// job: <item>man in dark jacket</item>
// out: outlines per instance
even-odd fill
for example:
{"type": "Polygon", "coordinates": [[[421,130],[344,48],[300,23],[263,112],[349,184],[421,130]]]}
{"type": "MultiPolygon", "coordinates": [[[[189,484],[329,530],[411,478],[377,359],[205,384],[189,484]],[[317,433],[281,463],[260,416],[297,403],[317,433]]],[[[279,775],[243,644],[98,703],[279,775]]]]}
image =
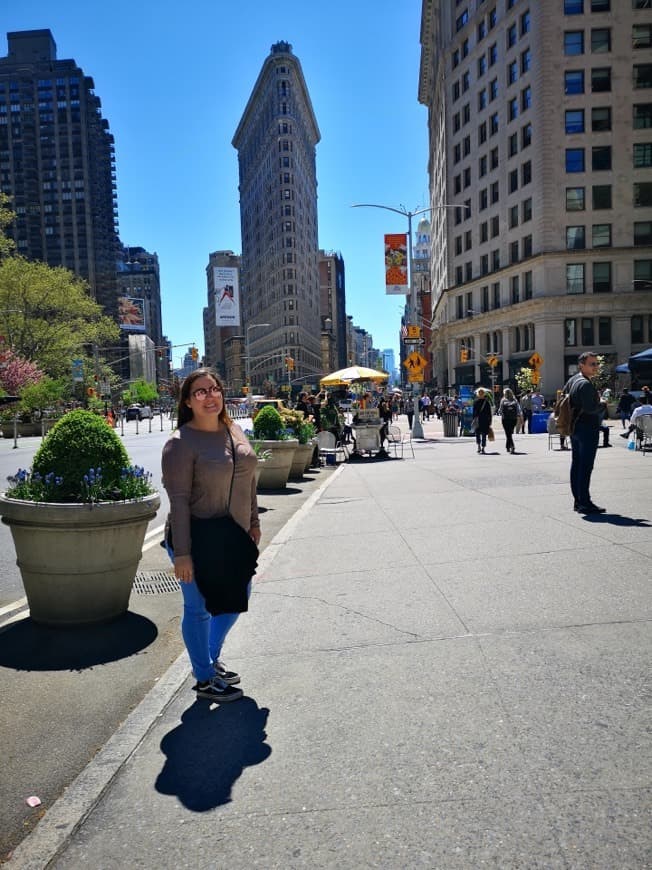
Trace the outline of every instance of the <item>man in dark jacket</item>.
{"type": "Polygon", "coordinates": [[[599,362],[594,352],[584,352],[578,358],[579,372],[570,378],[564,388],[564,392],[568,392],[575,422],[574,430],[571,436],[572,458],[570,473],[570,483],[574,501],[574,509],[578,512],[586,514],[604,513],[605,509],[594,504],[590,496],[590,481],[599,439],[601,422],[600,397],[591,379],[598,375],[599,362]]]}

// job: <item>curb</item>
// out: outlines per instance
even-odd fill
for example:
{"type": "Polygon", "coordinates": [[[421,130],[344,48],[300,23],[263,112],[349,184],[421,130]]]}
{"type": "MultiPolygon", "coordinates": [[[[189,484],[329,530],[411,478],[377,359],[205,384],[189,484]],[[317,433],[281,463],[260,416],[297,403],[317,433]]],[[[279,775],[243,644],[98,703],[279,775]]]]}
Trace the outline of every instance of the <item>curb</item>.
{"type": "MultiPolygon", "coordinates": [[[[23,870],[42,870],[60,855],[67,843],[99,802],[120,770],[138,748],[156,722],[161,717],[191,673],[185,649],[162,676],[88,765],[78,775],[46,812],[36,827],[12,852],[7,863],[23,870]]],[[[264,579],[281,547],[289,540],[299,522],[312,508],[322,494],[343,471],[343,463],[312,494],[271,540],[261,555],[258,568],[259,582],[264,579]]]]}

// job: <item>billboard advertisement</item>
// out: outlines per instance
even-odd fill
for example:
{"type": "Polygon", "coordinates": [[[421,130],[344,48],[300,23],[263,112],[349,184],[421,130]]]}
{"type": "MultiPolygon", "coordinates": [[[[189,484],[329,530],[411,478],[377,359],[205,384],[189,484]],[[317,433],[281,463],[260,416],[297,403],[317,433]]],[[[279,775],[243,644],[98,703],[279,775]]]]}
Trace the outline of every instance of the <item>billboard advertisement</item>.
{"type": "Polygon", "coordinates": [[[405,295],[409,292],[408,283],[407,252],[407,234],[386,234],[384,238],[385,244],[385,273],[386,295],[405,295]]]}
{"type": "Polygon", "coordinates": [[[130,332],[137,332],[144,333],[146,329],[145,322],[144,300],[139,298],[134,298],[123,296],[118,298],[118,321],[121,329],[130,332]]]}
{"type": "Polygon", "coordinates": [[[216,327],[240,327],[240,311],[238,277],[238,269],[230,267],[214,267],[213,282],[214,286],[216,327]]]}

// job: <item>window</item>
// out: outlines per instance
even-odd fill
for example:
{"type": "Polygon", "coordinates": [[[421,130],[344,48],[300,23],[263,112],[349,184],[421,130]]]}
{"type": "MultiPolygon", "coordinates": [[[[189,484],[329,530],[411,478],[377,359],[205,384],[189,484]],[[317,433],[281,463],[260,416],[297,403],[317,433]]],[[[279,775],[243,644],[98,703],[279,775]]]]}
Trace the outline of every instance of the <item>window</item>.
{"type": "Polygon", "coordinates": [[[515,192],[518,188],[518,170],[513,170],[509,173],[508,180],[508,189],[509,193],[515,192]]]}
{"type": "Polygon", "coordinates": [[[479,191],[479,210],[481,211],[485,210],[488,206],[488,193],[487,188],[485,188],[479,191]]]}
{"type": "Polygon", "coordinates": [[[648,104],[635,104],[633,108],[633,125],[635,129],[646,129],[652,127],[652,103],[648,104]]]}
{"type": "Polygon", "coordinates": [[[573,347],[577,345],[576,326],[576,319],[566,319],[564,323],[565,342],[565,346],[569,347],[573,347]]]}
{"type": "Polygon", "coordinates": [[[564,54],[568,56],[579,55],[584,53],[584,31],[568,31],[564,33],[564,54]]]}
{"type": "Polygon", "coordinates": [[[585,211],[585,187],[573,187],[571,188],[566,188],[566,211],[585,211]]]}
{"type": "Polygon", "coordinates": [[[594,343],[594,325],[593,318],[589,318],[585,317],[580,319],[581,327],[581,344],[585,346],[592,346],[594,343]]]}
{"type": "Polygon", "coordinates": [[[497,79],[493,79],[490,83],[490,93],[489,98],[491,102],[496,99],[498,95],[498,83],[497,79]]]}
{"type": "Polygon", "coordinates": [[[486,89],[483,88],[482,90],[478,92],[478,111],[482,111],[487,105],[487,96],[486,89]]]}
{"type": "Polygon", "coordinates": [[[647,246],[652,245],[652,221],[645,221],[643,222],[634,222],[634,246],[647,246]]]}
{"type": "Polygon", "coordinates": [[[579,250],[585,248],[585,226],[570,226],[566,228],[566,248],[569,250],[579,250]]]}
{"type": "Polygon", "coordinates": [[[508,156],[511,157],[518,153],[518,135],[519,134],[515,133],[510,136],[508,142],[508,156]]]}
{"type": "Polygon", "coordinates": [[[632,0],[632,7],[634,10],[641,9],[648,9],[652,8],[650,0],[632,0]]]}
{"type": "Polygon", "coordinates": [[[489,287],[484,285],[481,289],[481,311],[486,313],[489,309],[489,287]]]}
{"type": "Polygon", "coordinates": [[[522,90],[521,95],[521,111],[526,112],[531,106],[532,94],[530,85],[522,90]]]}
{"type": "Polygon", "coordinates": [[[584,110],[566,110],[565,115],[565,130],[566,134],[576,134],[584,132],[584,110]]]}
{"type": "Polygon", "coordinates": [[[462,144],[463,148],[463,155],[467,157],[470,153],[470,136],[466,136],[463,140],[462,144]]]}
{"type": "Polygon", "coordinates": [[[518,36],[517,32],[517,28],[516,24],[512,24],[507,30],[506,39],[508,49],[512,47],[516,44],[518,36]]]}
{"type": "Polygon", "coordinates": [[[463,319],[464,315],[464,303],[463,296],[461,295],[456,298],[456,313],[457,319],[463,319]]]}
{"type": "Polygon", "coordinates": [[[611,317],[598,317],[598,345],[609,345],[612,343],[611,332],[611,317]]]}
{"type": "Polygon", "coordinates": [[[459,32],[467,24],[469,17],[468,10],[465,9],[456,19],[456,31],[459,32]]]}
{"type": "Polygon", "coordinates": [[[454,103],[460,96],[460,85],[459,81],[457,81],[453,83],[452,94],[452,99],[454,103]]]}
{"type": "Polygon", "coordinates": [[[462,58],[466,58],[468,56],[469,50],[469,42],[468,38],[465,38],[462,44],[462,58]]]}
{"type": "Polygon", "coordinates": [[[461,266],[457,266],[455,271],[456,277],[456,284],[459,285],[463,283],[463,269],[461,266]]]}
{"type": "Polygon", "coordinates": [[[633,184],[633,195],[634,207],[652,207],[652,182],[639,182],[633,184]]]}
{"type": "Polygon", "coordinates": [[[520,295],[519,276],[517,275],[510,278],[510,289],[511,303],[515,304],[519,303],[520,299],[520,295]]]}
{"type": "Polygon", "coordinates": [[[585,148],[575,148],[573,149],[566,149],[565,156],[565,167],[567,173],[577,173],[585,171],[585,148]]]}
{"type": "Polygon", "coordinates": [[[508,107],[508,120],[511,121],[517,118],[518,114],[518,101],[516,98],[512,98],[509,102],[508,107]]]}
{"type": "Polygon", "coordinates": [[[633,49],[642,49],[652,47],[652,24],[640,24],[632,26],[632,45],[633,49]]]}
{"type": "Polygon", "coordinates": [[[610,0],[591,0],[591,12],[606,12],[610,11],[610,0]]]}
{"type": "Polygon", "coordinates": [[[453,52],[452,59],[452,67],[455,68],[459,65],[460,59],[460,54],[458,49],[457,49],[453,52]]]}
{"type": "Polygon", "coordinates": [[[478,143],[483,144],[487,139],[487,125],[485,121],[479,125],[478,130],[478,143]]]}
{"type": "Polygon", "coordinates": [[[467,281],[471,281],[473,276],[472,266],[472,262],[469,262],[465,263],[465,280],[467,281]]]}
{"type": "Polygon", "coordinates": [[[497,168],[499,164],[499,152],[497,146],[491,150],[490,155],[490,166],[492,170],[497,168]]]}
{"type": "Polygon", "coordinates": [[[530,31],[531,23],[531,19],[529,10],[528,10],[522,14],[520,20],[520,31],[522,37],[530,31]]]}
{"type": "Polygon", "coordinates": [[[611,146],[594,146],[592,149],[592,171],[605,171],[611,169],[611,146]]]}
{"type": "Polygon", "coordinates": [[[483,243],[488,241],[488,224],[486,220],[480,224],[480,242],[483,243]]]}
{"type": "Polygon", "coordinates": [[[458,256],[462,253],[462,238],[463,237],[459,236],[455,238],[455,244],[454,242],[455,250],[455,255],[458,256]]]}
{"type": "Polygon", "coordinates": [[[644,341],[644,323],[642,315],[636,315],[631,317],[631,326],[630,328],[631,332],[630,339],[633,344],[642,344],[644,341]]]}
{"type": "Polygon", "coordinates": [[[459,143],[454,146],[454,163],[458,163],[461,159],[461,146],[459,143]]]}
{"type": "Polygon", "coordinates": [[[584,277],[584,264],[567,264],[566,269],[566,276],[567,294],[582,294],[585,292],[584,277]]]}
{"type": "Polygon", "coordinates": [[[584,71],[566,71],[564,74],[565,89],[564,91],[566,95],[580,94],[584,94],[584,71]]]}
{"type": "Polygon", "coordinates": [[[485,38],[487,31],[486,27],[486,23],[483,19],[477,26],[477,41],[479,42],[485,38]]]}
{"type": "Polygon", "coordinates": [[[489,30],[493,29],[496,25],[497,21],[497,13],[495,8],[490,11],[488,19],[488,24],[489,30]]]}
{"type": "Polygon", "coordinates": [[[489,66],[494,66],[497,62],[498,57],[497,48],[497,44],[494,43],[489,49],[489,66]]]}
{"type": "Polygon", "coordinates": [[[652,167],[652,143],[635,143],[633,147],[633,164],[634,168],[652,167]]]}
{"type": "Polygon", "coordinates": [[[464,242],[466,251],[470,250],[472,247],[472,231],[468,230],[465,234],[464,242]]]}
{"type": "Polygon", "coordinates": [[[634,280],[633,282],[635,290],[649,290],[652,286],[652,260],[634,260],[634,280]]]}
{"type": "Polygon", "coordinates": [[[488,255],[481,255],[480,264],[480,269],[481,275],[486,275],[489,271],[489,262],[488,255]]]}
{"type": "Polygon", "coordinates": [[[498,113],[493,113],[490,119],[490,135],[494,135],[498,132],[499,126],[498,113]]]}
{"type": "Polygon", "coordinates": [[[470,84],[470,74],[467,70],[462,77],[462,92],[468,91],[470,84]]]}
{"type": "Polygon", "coordinates": [[[522,164],[521,171],[521,186],[524,186],[530,183],[532,179],[531,161],[528,161],[522,164]]]}
{"type": "Polygon", "coordinates": [[[612,264],[609,262],[595,262],[593,265],[593,293],[602,293],[611,292],[612,288],[612,264]]]}
{"type": "Polygon", "coordinates": [[[500,284],[501,283],[497,282],[492,285],[492,306],[494,309],[498,309],[501,307],[500,292],[500,284]]]}
{"type": "Polygon", "coordinates": [[[594,210],[605,209],[612,209],[612,198],[611,185],[594,185],[592,189],[592,206],[594,210]]]}
{"type": "Polygon", "coordinates": [[[522,258],[527,258],[532,256],[532,235],[528,235],[523,237],[522,242],[522,258]]]}
{"type": "Polygon", "coordinates": [[[611,107],[597,107],[591,109],[591,128],[593,132],[610,131],[611,129],[611,107]]]}
{"type": "Polygon", "coordinates": [[[462,114],[463,126],[470,122],[470,104],[466,103],[463,108],[462,114]]]}
{"type": "Polygon", "coordinates": [[[484,177],[487,173],[487,159],[486,154],[480,158],[479,163],[479,172],[478,170],[479,177],[484,177]]]}
{"type": "Polygon", "coordinates": [[[518,62],[514,61],[508,65],[508,70],[507,74],[508,84],[514,84],[518,79],[518,62]]]}
{"type": "Polygon", "coordinates": [[[497,248],[491,252],[492,264],[492,271],[496,271],[500,269],[500,252],[497,248]]]}
{"type": "Polygon", "coordinates": [[[521,132],[521,148],[523,149],[527,147],[531,144],[532,136],[532,126],[529,122],[528,124],[524,125],[521,132]]]}
{"type": "Polygon", "coordinates": [[[521,217],[522,223],[526,223],[532,219],[532,199],[527,197],[522,203],[522,215],[521,217]]]}
{"type": "Polygon", "coordinates": [[[490,191],[490,198],[491,204],[497,203],[499,199],[499,183],[500,182],[496,181],[491,184],[490,191]]]}
{"type": "Polygon", "coordinates": [[[633,66],[633,87],[639,89],[652,87],[652,64],[638,64],[633,66]]]}
{"type": "Polygon", "coordinates": [[[591,29],[591,53],[603,53],[611,51],[611,32],[609,28],[591,29]]]}
{"type": "Polygon", "coordinates": [[[517,226],[519,221],[519,209],[518,205],[513,205],[509,210],[509,229],[513,228],[517,226]]]}
{"type": "Polygon", "coordinates": [[[491,220],[491,237],[494,238],[498,236],[500,231],[500,222],[498,216],[494,216],[491,220]]]}
{"type": "Polygon", "coordinates": [[[584,0],[564,0],[564,15],[576,15],[583,14],[584,10],[584,0]]]}
{"type": "Polygon", "coordinates": [[[522,75],[528,72],[531,68],[531,52],[528,47],[521,55],[521,73],[522,75]]]}
{"type": "Polygon", "coordinates": [[[611,68],[595,68],[591,70],[591,89],[593,93],[602,92],[611,92],[611,68]]]}
{"type": "Polygon", "coordinates": [[[519,261],[519,241],[515,241],[510,244],[510,263],[513,264],[519,261]]]}
{"type": "Polygon", "coordinates": [[[606,247],[611,247],[611,224],[598,224],[592,226],[592,244],[593,248],[606,247]]]}
{"type": "Polygon", "coordinates": [[[532,273],[531,271],[528,271],[523,274],[523,283],[524,299],[527,300],[532,299],[533,294],[532,273]]]}
{"type": "Polygon", "coordinates": [[[464,168],[463,179],[463,188],[465,189],[470,186],[471,182],[471,171],[470,167],[464,168]]]}

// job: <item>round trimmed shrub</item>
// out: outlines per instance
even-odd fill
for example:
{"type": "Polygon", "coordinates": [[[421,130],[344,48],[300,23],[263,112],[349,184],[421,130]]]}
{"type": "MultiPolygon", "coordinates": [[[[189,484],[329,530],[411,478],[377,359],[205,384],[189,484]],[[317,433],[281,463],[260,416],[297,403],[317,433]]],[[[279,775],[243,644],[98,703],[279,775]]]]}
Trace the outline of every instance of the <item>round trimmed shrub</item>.
{"type": "Polygon", "coordinates": [[[284,429],[283,421],[278,411],[272,405],[267,405],[262,407],[254,419],[253,424],[254,438],[261,440],[282,440],[284,429]]]}
{"type": "Polygon", "coordinates": [[[62,479],[60,491],[63,501],[83,501],[82,482],[91,469],[101,469],[103,488],[109,488],[117,484],[120,479],[122,471],[130,465],[129,457],[119,437],[102,418],[91,412],[79,409],[67,413],[53,426],[35,455],[31,471],[42,476],[53,473],[62,479]]]}

